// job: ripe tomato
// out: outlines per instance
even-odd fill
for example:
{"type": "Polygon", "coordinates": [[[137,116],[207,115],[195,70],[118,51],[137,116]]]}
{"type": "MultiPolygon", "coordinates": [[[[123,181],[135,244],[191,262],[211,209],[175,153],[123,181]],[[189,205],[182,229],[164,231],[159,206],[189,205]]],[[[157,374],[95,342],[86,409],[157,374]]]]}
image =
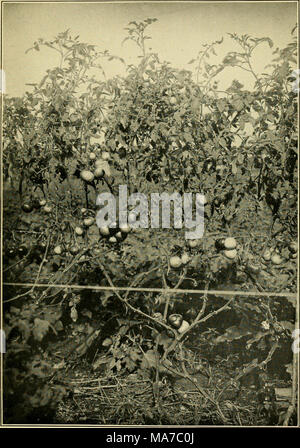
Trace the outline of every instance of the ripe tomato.
{"type": "Polygon", "coordinates": [[[237,254],[237,252],[234,248],[233,250],[226,250],[224,251],[224,255],[227,257],[225,258],[232,259],[236,258],[237,254]]]}
{"type": "Polygon", "coordinates": [[[131,227],[127,224],[123,225],[122,224],[119,228],[122,233],[126,234],[130,233],[131,229],[131,227]]]}
{"type": "Polygon", "coordinates": [[[88,227],[92,226],[94,222],[94,218],[90,217],[91,218],[85,218],[83,222],[84,226],[88,227]]]}
{"type": "Polygon", "coordinates": [[[188,254],[184,253],[183,255],[182,253],[181,260],[184,265],[187,264],[190,260],[190,256],[188,254]]]}
{"type": "Polygon", "coordinates": [[[236,238],[229,237],[224,240],[224,245],[225,249],[231,250],[236,248],[237,244],[236,240],[234,239],[236,238]]]}
{"type": "Polygon", "coordinates": [[[105,174],[104,170],[100,167],[96,168],[94,172],[94,175],[97,179],[101,179],[104,175],[105,174]]]}
{"type": "Polygon", "coordinates": [[[94,175],[91,171],[87,170],[82,170],[84,171],[81,171],[80,175],[81,179],[85,181],[86,182],[92,182],[94,179],[94,175]]]}
{"type": "Polygon", "coordinates": [[[180,257],[176,256],[172,256],[169,261],[171,267],[176,269],[181,267],[182,263],[182,261],[180,257]]]}
{"type": "Polygon", "coordinates": [[[188,240],[188,243],[187,243],[190,248],[194,248],[198,246],[199,246],[200,242],[200,240],[188,240]]]}
{"type": "Polygon", "coordinates": [[[102,236],[106,236],[105,237],[110,235],[110,230],[108,226],[104,226],[99,228],[99,232],[102,236]]]}
{"type": "Polygon", "coordinates": [[[274,254],[271,258],[271,262],[276,265],[280,265],[283,261],[282,257],[278,254],[274,254]]]}
{"type": "MultiPolygon", "coordinates": [[[[123,233],[119,231],[119,232],[116,233],[115,236],[117,240],[122,241],[124,238],[124,234],[121,234],[123,233]]],[[[126,234],[125,235],[126,237],[126,234]]]]}

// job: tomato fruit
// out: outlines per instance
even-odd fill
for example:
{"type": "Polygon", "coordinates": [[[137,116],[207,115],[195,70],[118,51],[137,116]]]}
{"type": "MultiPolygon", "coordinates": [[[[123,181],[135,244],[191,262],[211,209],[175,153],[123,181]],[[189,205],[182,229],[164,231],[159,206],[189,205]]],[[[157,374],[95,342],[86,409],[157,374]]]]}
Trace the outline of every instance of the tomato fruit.
{"type": "Polygon", "coordinates": [[[110,231],[108,226],[104,226],[99,228],[99,233],[103,236],[108,236],[110,235],[110,231]]]}
{"type": "Polygon", "coordinates": [[[94,222],[94,218],[90,217],[90,218],[83,219],[85,220],[83,222],[84,226],[88,227],[92,226],[94,222]]]}
{"type": "Polygon", "coordinates": [[[84,171],[81,171],[80,175],[81,179],[88,183],[93,181],[94,179],[94,175],[91,171],[87,170],[82,170],[84,171]]]}
{"type": "Polygon", "coordinates": [[[130,233],[131,229],[131,227],[127,224],[123,225],[122,224],[119,228],[122,233],[126,234],[130,233]]]}
{"type": "Polygon", "coordinates": [[[22,210],[27,213],[30,213],[33,209],[33,205],[30,203],[24,203],[22,206],[22,210]]]}
{"type": "Polygon", "coordinates": [[[237,251],[234,249],[232,250],[225,250],[224,253],[225,257],[229,259],[235,259],[237,255],[237,251]]]}
{"type": "Polygon", "coordinates": [[[75,232],[78,236],[82,236],[84,232],[82,228],[81,227],[77,227],[75,228],[75,232]]]}
{"type": "Polygon", "coordinates": [[[100,179],[104,176],[105,172],[104,171],[101,167],[97,167],[94,172],[94,174],[95,178],[100,179]]]}
{"type": "Polygon", "coordinates": [[[48,214],[52,212],[52,207],[46,205],[43,209],[45,213],[49,213],[48,214]]]}
{"type": "Polygon", "coordinates": [[[12,248],[10,249],[8,249],[7,253],[5,255],[9,258],[14,258],[16,255],[16,250],[12,248]]]}
{"type": "Polygon", "coordinates": [[[198,245],[199,247],[200,241],[195,239],[193,240],[188,240],[188,241],[187,245],[191,248],[196,248],[198,245]]]}
{"type": "Polygon", "coordinates": [[[236,238],[229,237],[224,240],[224,245],[225,249],[231,250],[236,248],[237,244],[236,240],[234,239],[236,238]]]}
{"type": "Polygon", "coordinates": [[[190,326],[190,325],[187,321],[183,320],[181,325],[178,329],[178,333],[181,334],[185,332],[190,326]]]}
{"type": "Polygon", "coordinates": [[[116,239],[120,241],[121,241],[124,239],[124,235],[126,238],[126,234],[122,234],[122,232],[118,231],[115,235],[116,239]]]}
{"type": "Polygon", "coordinates": [[[169,261],[171,267],[176,269],[181,267],[182,263],[182,261],[180,257],[176,256],[172,256],[169,261]]]}
{"type": "Polygon", "coordinates": [[[111,338],[107,338],[103,340],[102,345],[102,346],[107,347],[111,346],[113,343],[112,339],[111,338]]]}
{"type": "Polygon", "coordinates": [[[178,329],[179,328],[181,327],[183,320],[183,319],[182,315],[178,314],[173,314],[168,316],[168,321],[173,327],[178,329]]]}
{"type": "Polygon", "coordinates": [[[184,253],[183,255],[182,253],[181,260],[184,265],[187,264],[190,260],[190,256],[188,254],[184,253]]]}
{"type": "Polygon", "coordinates": [[[59,245],[55,247],[54,250],[53,250],[56,255],[60,255],[62,254],[62,250],[61,245],[60,247],[59,245]]]}
{"type": "Polygon", "coordinates": [[[278,254],[274,254],[271,258],[271,262],[276,265],[280,265],[283,261],[282,257],[278,254]]]}
{"type": "Polygon", "coordinates": [[[27,255],[28,251],[27,247],[25,245],[21,245],[18,250],[19,255],[23,256],[27,255]]]}

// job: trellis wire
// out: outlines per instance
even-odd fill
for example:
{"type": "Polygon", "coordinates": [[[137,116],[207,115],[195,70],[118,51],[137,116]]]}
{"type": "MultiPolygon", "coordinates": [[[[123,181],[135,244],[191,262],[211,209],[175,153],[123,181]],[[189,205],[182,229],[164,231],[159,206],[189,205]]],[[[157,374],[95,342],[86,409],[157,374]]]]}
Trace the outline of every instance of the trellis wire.
{"type": "Polygon", "coordinates": [[[73,285],[59,284],[52,284],[16,283],[4,282],[3,285],[12,286],[38,288],[50,288],[77,289],[84,290],[84,289],[104,291],[120,291],[143,292],[149,292],[173,294],[173,293],[180,294],[190,294],[213,295],[219,296],[222,295],[229,296],[262,297],[281,297],[297,299],[298,293],[280,292],[274,292],[266,291],[262,292],[258,291],[216,290],[179,289],[163,288],[148,288],[108,286],[73,285]]]}

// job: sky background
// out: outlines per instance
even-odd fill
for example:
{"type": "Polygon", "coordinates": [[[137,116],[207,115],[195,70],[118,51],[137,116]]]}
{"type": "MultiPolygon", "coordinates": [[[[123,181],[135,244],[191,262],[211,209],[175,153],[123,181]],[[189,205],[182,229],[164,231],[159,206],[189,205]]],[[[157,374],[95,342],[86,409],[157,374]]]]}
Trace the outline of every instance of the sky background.
{"type": "MultiPolygon", "coordinates": [[[[224,37],[224,42],[217,52],[221,61],[227,51],[233,51],[237,49],[225,33],[247,34],[257,37],[270,37],[274,42],[274,47],[283,47],[292,40],[291,31],[297,21],[297,2],[262,2],[250,3],[213,2],[209,3],[195,2],[166,2],[154,3],[141,1],[134,3],[90,3],[86,2],[68,3],[19,3],[7,2],[3,4],[2,17],[2,47],[3,65],[6,75],[6,93],[11,96],[21,96],[26,90],[30,90],[26,83],[39,82],[47,69],[57,65],[58,59],[54,52],[45,48],[38,52],[34,51],[24,54],[38,38],[50,39],[69,28],[74,36],[80,34],[80,41],[98,45],[101,50],[108,49],[112,53],[125,58],[128,64],[136,61],[137,51],[131,42],[121,44],[127,33],[124,29],[130,20],[143,20],[149,17],[159,19],[148,30],[153,39],[149,42],[154,52],[158,52],[161,59],[169,61],[176,68],[191,68],[188,62],[196,56],[202,45],[224,37]]],[[[264,43],[255,53],[254,69],[259,72],[264,72],[264,66],[270,62],[272,50],[264,43]]],[[[250,81],[248,74],[237,69],[228,69],[222,76],[220,87],[227,88],[234,77],[247,85],[250,81]]],[[[109,66],[107,75],[112,76],[118,73],[123,74],[120,63],[114,63],[109,66]]]]}

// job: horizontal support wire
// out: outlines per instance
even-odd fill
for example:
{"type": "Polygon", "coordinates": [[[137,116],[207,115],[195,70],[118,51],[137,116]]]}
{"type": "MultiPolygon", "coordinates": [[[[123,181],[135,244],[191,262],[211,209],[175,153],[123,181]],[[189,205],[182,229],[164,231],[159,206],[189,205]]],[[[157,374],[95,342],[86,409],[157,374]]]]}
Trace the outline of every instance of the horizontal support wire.
{"type": "Polygon", "coordinates": [[[222,296],[220,295],[229,296],[260,297],[281,297],[297,299],[298,295],[297,293],[283,292],[274,292],[266,291],[262,292],[258,291],[240,291],[234,290],[230,291],[226,290],[208,290],[186,289],[157,288],[120,287],[104,286],[77,285],[55,284],[45,284],[23,283],[15,283],[3,282],[3,285],[8,286],[13,286],[37,288],[47,288],[51,287],[56,288],[64,288],[84,290],[84,289],[104,291],[121,291],[144,292],[166,293],[171,294],[175,293],[178,294],[194,294],[209,295],[222,296]]]}

